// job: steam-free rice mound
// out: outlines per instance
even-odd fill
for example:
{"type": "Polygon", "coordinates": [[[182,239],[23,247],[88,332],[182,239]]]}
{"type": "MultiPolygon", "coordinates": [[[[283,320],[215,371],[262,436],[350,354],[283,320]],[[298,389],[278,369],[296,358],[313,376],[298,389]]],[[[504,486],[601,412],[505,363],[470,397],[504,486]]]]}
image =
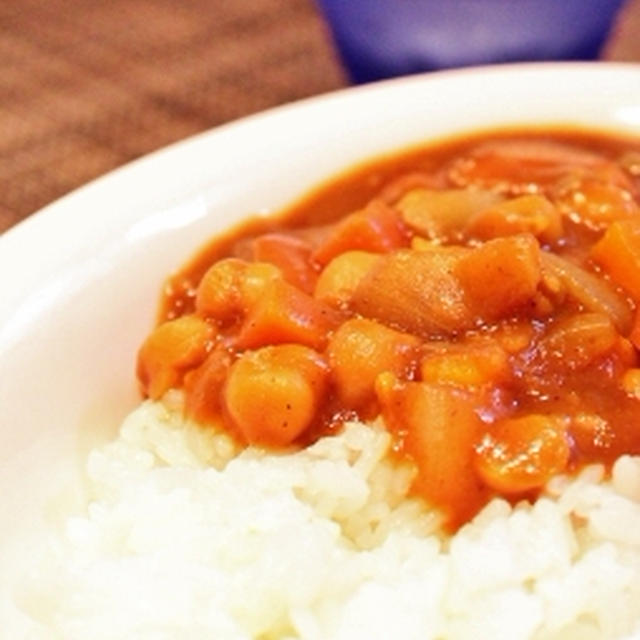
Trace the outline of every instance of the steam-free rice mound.
{"type": "Polygon", "coordinates": [[[449,537],[439,533],[439,517],[419,500],[407,497],[411,470],[387,455],[391,437],[384,429],[351,422],[340,435],[324,437],[307,449],[275,455],[252,447],[239,452],[227,434],[202,429],[183,420],[178,393],[167,404],[145,402],[126,419],[116,440],[91,452],[87,465],[91,496],[85,515],[69,519],[27,587],[22,601],[43,626],[43,637],[77,640],[172,638],[290,638],[319,639],[428,638],[554,639],[631,638],[640,633],[640,458],[621,456],[607,480],[601,466],[587,467],[578,477],[556,477],[536,503],[511,506],[502,499],[493,499],[474,520],[449,537]]]}

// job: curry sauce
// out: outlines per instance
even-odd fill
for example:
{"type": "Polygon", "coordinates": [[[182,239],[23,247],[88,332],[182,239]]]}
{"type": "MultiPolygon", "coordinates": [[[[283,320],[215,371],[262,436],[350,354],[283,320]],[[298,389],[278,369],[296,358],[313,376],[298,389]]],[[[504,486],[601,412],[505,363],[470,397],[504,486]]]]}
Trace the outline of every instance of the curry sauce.
{"type": "Polygon", "coordinates": [[[227,429],[241,443],[281,449],[304,446],[341,428],[346,420],[382,418],[393,437],[395,452],[415,463],[414,491],[444,511],[452,528],[472,517],[494,494],[514,500],[537,495],[551,477],[594,462],[609,465],[623,453],[640,454],[640,323],[636,311],[640,296],[640,142],[587,131],[533,130],[482,133],[454,139],[372,161],[329,182],[280,215],[252,220],[214,240],[166,282],[158,325],[140,348],[137,370],[144,394],[158,400],[171,388],[181,388],[189,417],[227,429]]]}

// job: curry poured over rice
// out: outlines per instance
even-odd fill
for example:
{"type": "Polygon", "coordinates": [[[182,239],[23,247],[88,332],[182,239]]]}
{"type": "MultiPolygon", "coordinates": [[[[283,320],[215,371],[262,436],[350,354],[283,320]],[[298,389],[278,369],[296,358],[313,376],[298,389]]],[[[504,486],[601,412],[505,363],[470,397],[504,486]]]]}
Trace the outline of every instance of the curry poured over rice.
{"type": "Polygon", "coordinates": [[[327,187],[262,232],[250,226],[215,244],[168,282],[163,318],[139,351],[138,374],[146,395],[158,400],[171,388],[183,388],[187,416],[203,424],[221,425],[241,444],[273,448],[306,447],[323,435],[339,432],[346,420],[370,420],[380,416],[392,435],[394,451],[414,464],[413,491],[445,514],[451,529],[465,522],[493,497],[534,498],[552,477],[594,463],[612,464],[620,455],[640,453],[640,363],[640,322],[635,310],[640,299],[640,154],[627,142],[593,136],[503,135],[453,142],[367,167],[327,187]]]}

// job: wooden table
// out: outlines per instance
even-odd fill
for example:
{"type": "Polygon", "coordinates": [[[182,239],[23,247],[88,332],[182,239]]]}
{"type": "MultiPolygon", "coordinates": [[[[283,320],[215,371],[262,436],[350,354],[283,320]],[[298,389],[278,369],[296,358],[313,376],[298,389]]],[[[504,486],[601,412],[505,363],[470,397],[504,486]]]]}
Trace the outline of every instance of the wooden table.
{"type": "MultiPolygon", "coordinates": [[[[0,5],[0,233],[46,204],[95,177],[162,146],[214,126],[269,107],[346,86],[347,80],[322,20],[311,0],[252,0],[248,2],[214,2],[207,0],[46,0],[4,0],[0,5]]],[[[640,0],[629,0],[602,56],[607,59],[640,61],[640,0]]]]}

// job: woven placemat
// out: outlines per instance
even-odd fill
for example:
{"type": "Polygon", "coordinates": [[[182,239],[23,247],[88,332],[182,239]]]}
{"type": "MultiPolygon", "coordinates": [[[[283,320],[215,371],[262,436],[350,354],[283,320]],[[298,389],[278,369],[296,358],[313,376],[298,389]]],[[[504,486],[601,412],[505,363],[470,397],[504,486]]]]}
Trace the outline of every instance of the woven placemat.
{"type": "MultiPolygon", "coordinates": [[[[252,0],[246,2],[194,0],[5,0],[0,3],[0,232],[79,185],[148,152],[221,123],[276,105],[343,87],[347,81],[322,20],[311,0],[252,0]]],[[[640,0],[631,0],[606,53],[607,58],[640,60],[640,0]]]]}

